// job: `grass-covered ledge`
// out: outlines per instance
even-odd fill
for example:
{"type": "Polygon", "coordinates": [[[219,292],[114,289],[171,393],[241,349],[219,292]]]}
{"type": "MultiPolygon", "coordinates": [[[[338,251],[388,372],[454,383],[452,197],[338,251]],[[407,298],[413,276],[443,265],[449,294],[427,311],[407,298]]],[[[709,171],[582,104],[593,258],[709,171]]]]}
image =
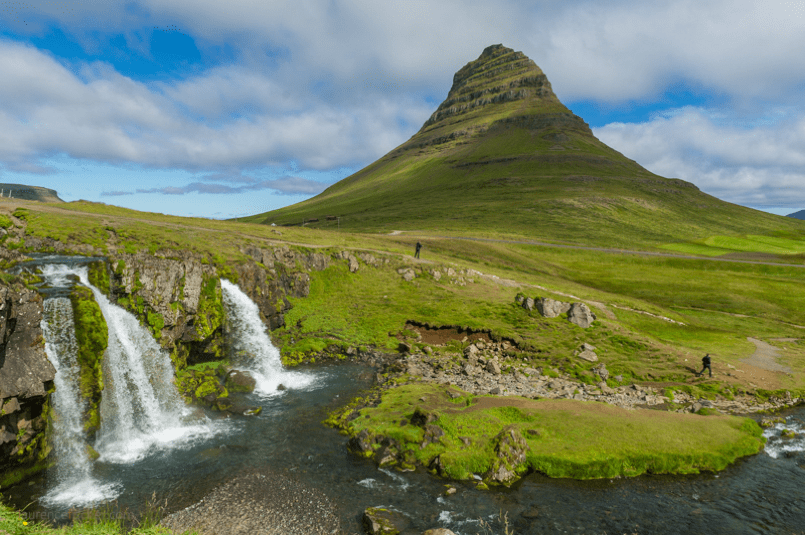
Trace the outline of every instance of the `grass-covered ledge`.
{"type": "Polygon", "coordinates": [[[570,400],[533,400],[528,398],[466,395],[452,387],[412,384],[385,390],[377,406],[368,406],[340,420],[344,430],[354,437],[351,442],[353,449],[375,459],[382,464],[410,468],[412,464],[421,464],[454,479],[469,479],[476,473],[490,483],[496,479],[490,476],[504,463],[513,476],[535,471],[557,478],[593,479],[653,474],[684,474],[722,470],[741,457],[758,453],[764,445],[761,428],[750,418],[730,416],[706,416],[641,409],[628,410],[601,403],[570,400]],[[510,455],[506,450],[518,441],[524,441],[524,456],[510,455]],[[500,440],[508,432],[510,439],[500,440]]]}

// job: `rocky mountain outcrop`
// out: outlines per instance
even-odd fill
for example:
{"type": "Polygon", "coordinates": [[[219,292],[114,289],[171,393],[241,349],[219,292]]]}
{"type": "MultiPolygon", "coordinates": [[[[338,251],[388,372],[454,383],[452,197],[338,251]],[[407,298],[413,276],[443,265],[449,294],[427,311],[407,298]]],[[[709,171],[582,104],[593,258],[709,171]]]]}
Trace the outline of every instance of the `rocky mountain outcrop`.
{"type": "Polygon", "coordinates": [[[576,325],[583,328],[589,328],[596,319],[595,314],[590,310],[589,306],[583,303],[567,303],[544,297],[539,297],[533,298],[518,294],[515,298],[516,302],[529,312],[535,309],[543,316],[549,318],[553,318],[558,317],[563,314],[567,314],[567,320],[576,325]]]}
{"type": "Polygon", "coordinates": [[[45,202],[65,202],[60,199],[56,190],[40,187],[20,184],[0,183],[0,193],[1,197],[45,202]]]}
{"type": "Polygon", "coordinates": [[[46,433],[50,394],[54,388],[53,383],[56,371],[45,355],[43,335],[40,324],[43,312],[41,295],[19,283],[6,284],[0,284],[0,485],[7,487],[44,467],[49,450],[46,433]]]}

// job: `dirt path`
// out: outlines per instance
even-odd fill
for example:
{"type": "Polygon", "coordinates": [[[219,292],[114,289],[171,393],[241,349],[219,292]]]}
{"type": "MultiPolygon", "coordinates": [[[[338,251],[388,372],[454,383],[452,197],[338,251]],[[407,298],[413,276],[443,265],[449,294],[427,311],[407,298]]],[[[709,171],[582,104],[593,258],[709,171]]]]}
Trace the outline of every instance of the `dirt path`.
{"type": "Polygon", "coordinates": [[[747,340],[753,343],[756,347],[755,353],[748,358],[740,361],[765,370],[784,373],[788,374],[792,374],[792,368],[778,364],[776,359],[780,356],[778,348],[760,340],[748,336],[747,340]]]}

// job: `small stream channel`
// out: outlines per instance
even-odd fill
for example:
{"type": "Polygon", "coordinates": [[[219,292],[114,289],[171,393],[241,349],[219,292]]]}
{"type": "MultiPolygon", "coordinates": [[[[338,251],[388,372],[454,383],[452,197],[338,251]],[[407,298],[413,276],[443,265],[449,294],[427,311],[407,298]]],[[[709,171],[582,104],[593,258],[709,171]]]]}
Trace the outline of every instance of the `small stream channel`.
{"type": "MultiPolygon", "coordinates": [[[[692,476],[645,476],[636,478],[593,481],[554,480],[532,473],[510,489],[476,490],[470,485],[458,482],[454,496],[442,497],[446,482],[421,471],[406,473],[377,469],[374,463],[347,453],[345,437],[321,424],[327,413],[371,386],[371,370],[358,364],[345,364],[297,368],[296,388],[247,395],[247,403],[264,407],[258,416],[225,419],[214,413],[206,414],[206,425],[213,430],[126,462],[95,460],[86,476],[104,489],[120,489],[115,501],[120,508],[138,512],[153,495],[174,511],[192,504],[238,473],[263,468],[275,472],[288,472],[325,493],[336,504],[344,533],[361,533],[360,516],[365,507],[384,506],[398,510],[410,518],[409,534],[420,534],[428,528],[446,527],[461,535],[485,533],[477,520],[482,519],[491,525],[493,533],[503,533],[498,515],[506,512],[510,526],[518,535],[537,533],[805,533],[805,438],[784,439],[779,436],[783,428],[805,433],[805,407],[786,412],[787,423],[765,431],[770,440],[764,453],[740,461],[721,473],[692,476]]],[[[44,499],[60,482],[59,466],[5,494],[15,507],[27,507],[28,514],[64,523],[72,505],[68,502],[53,503],[44,499]]]]}

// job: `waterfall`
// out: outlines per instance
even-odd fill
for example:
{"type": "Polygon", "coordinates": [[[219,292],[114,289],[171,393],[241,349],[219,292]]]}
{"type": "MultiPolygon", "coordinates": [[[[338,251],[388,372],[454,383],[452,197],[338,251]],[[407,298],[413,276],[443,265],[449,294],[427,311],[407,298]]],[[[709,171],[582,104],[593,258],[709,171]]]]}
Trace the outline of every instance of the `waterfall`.
{"type": "Polygon", "coordinates": [[[87,505],[112,499],[119,494],[118,485],[101,483],[92,477],[90,460],[86,448],[86,438],[81,417],[86,405],[79,392],[79,369],[72,306],[69,298],[58,297],[44,300],[44,313],[42,323],[46,354],[56,369],[55,383],[56,389],[51,398],[54,412],[52,443],[57,461],[56,476],[58,483],[42,500],[47,504],[68,503],[74,505],[87,505]]]}
{"type": "MultiPolygon", "coordinates": [[[[168,355],[131,313],[114,304],[88,281],[87,268],[82,266],[46,265],[41,268],[47,281],[53,286],[67,287],[73,283],[70,278],[78,278],[82,284],[91,290],[108,326],[108,344],[103,361],[102,370],[104,385],[100,408],[101,423],[95,446],[100,462],[129,464],[157,451],[190,444],[202,438],[207,438],[224,430],[221,423],[211,422],[205,416],[194,417],[185,406],[173,383],[173,367],[168,355]]],[[[62,348],[53,347],[48,354],[52,361],[61,359],[62,348]]],[[[64,386],[65,392],[72,387],[77,393],[77,378],[66,374],[65,382],[73,382],[73,386],[64,386]]],[[[76,458],[69,463],[85,462],[76,458]]],[[[61,408],[57,417],[62,418],[61,408]]]]}
{"type": "Polygon", "coordinates": [[[313,385],[314,377],[308,374],[285,371],[282,365],[279,351],[270,340],[266,327],[261,318],[258,306],[236,285],[225,279],[221,279],[223,299],[227,315],[228,336],[231,353],[232,365],[239,369],[249,371],[256,379],[256,392],[265,395],[275,395],[280,384],[290,388],[305,388],[313,385]]]}

